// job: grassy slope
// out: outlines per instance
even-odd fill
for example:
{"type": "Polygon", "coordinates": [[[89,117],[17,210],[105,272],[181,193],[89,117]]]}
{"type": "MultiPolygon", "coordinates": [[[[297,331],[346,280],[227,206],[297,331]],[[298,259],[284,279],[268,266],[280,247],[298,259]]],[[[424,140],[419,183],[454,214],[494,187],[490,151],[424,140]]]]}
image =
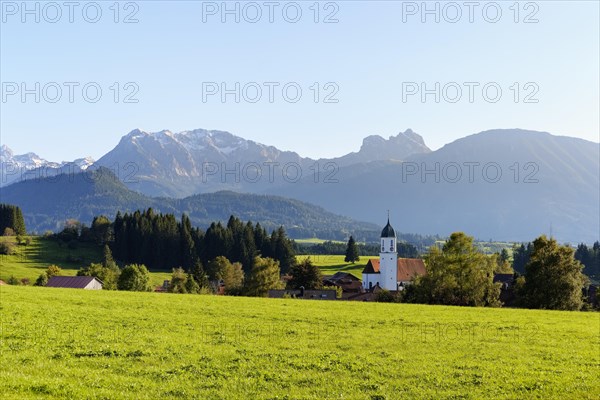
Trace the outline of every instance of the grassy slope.
{"type": "MultiPolygon", "coordinates": [[[[32,285],[39,275],[46,270],[49,265],[54,264],[60,266],[63,270],[62,275],[69,276],[76,275],[78,269],[93,262],[101,262],[102,258],[102,248],[96,245],[89,243],[82,243],[75,249],[70,249],[64,244],[61,248],[56,241],[46,240],[38,236],[31,236],[31,245],[25,246],[16,246],[16,255],[0,255],[0,279],[6,281],[12,276],[16,276],[19,280],[23,278],[29,278],[32,285]],[[83,260],[80,262],[68,262],[69,256],[83,260]]],[[[170,279],[172,273],[162,272],[151,272],[151,283],[154,285],[161,285],[165,279],[170,279]]],[[[0,237],[0,241],[8,241],[15,242],[15,237],[0,237]]]]}
{"type": "Polygon", "coordinates": [[[0,293],[2,324],[0,393],[10,398],[89,398],[308,399],[491,398],[596,399],[600,397],[598,341],[598,313],[584,313],[501,309],[458,308],[434,306],[267,299],[115,292],[1,286],[0,293]]]}
{"type": "MultiPolygon", "coordinates": [[[[13,275],[18,278],[29,278],[33,283],[38,276],[47,269],[49,265],[54,264],[60,266],[63,270],[63,275],[75,275],[77,271],[82,265],[86,265],[92,262],[98,262],[102,257],[101,248],[95,245],[87,243],[79,245],[77,249],[70,250],[65,244],[61,248],[56,241],[41,239],[42,237],[31,237],[31,244],[27,246],[16,246],[17,254],[9,256],[0,255],[0,279],[6,280],[13,275]],[[68,262],[69,255],[75,258],[79,258],[83,262],[68,262]]],[[[0,241],[9,241],[15,243],[15,237],[0,237],[0,241]]]]}

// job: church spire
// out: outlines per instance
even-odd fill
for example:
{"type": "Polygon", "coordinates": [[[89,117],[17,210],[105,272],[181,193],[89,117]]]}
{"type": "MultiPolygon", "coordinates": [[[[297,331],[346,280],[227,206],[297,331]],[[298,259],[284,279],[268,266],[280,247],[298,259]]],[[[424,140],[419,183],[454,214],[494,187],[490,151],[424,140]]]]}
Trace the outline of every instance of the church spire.
{"type": "Polygon", "coordinates": [[[382,231],[381,236],[381,238],[395,238],[396,236],[395,232],[390,223],[389,218],[389,209],[388,212],[388,218],[387,223],[386,225],[382,231]]]}

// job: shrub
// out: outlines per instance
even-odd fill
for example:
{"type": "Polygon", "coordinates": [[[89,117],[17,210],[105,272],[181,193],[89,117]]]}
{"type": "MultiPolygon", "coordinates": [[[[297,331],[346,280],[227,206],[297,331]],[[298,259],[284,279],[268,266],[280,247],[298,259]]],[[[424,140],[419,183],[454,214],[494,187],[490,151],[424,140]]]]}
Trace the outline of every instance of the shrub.
{"type": "Polygon", "coordinates": [[[181,268],[175,268],[172,270],[172,274],[168,290],[168,292],[173,293],[187,293],[186,285],[187,277],[183,269],[181,268]]]}
{"type": "Polygon", "coordinates": [[[12,285],[20,285],[20,281],[13,275],[7,280],[7,284],[12,285]]]}
{"type": "Polygon", "coordinates": [[[8,227],[4,229],[3,236],[15,236],[15,232],[12,228],[8,227]]]}
{"type": "Polygon", "coordinates": [[[47,274],[46,273],[42,273],[37,279],[35,283],[34,282],[34,286],[46,286],[46,283],[47,285],[49,279],[47,274]]]}
{"type": "Polygon", "coordinates": [[[0,254],[5,255],[14,255],[16,252],[14,243],[8,242],[3,242],[5,241],[1,242],[0,243],[0,254]]]}
{"type": "Polygon", "coordinates": [[[117,286],[119,290],[132,291],[151,291],[149,272],[145,265],[133,264],[124,267],[118,280],[117,286]]]}
{"type": "Polygon", "coordinates": [[[51,265],[47,268],[46,273],[46,274],[49,278],[53,276],[57,276],[61,275],[62,271],[62,270],[59,266],[55,265],[51,265]]]}

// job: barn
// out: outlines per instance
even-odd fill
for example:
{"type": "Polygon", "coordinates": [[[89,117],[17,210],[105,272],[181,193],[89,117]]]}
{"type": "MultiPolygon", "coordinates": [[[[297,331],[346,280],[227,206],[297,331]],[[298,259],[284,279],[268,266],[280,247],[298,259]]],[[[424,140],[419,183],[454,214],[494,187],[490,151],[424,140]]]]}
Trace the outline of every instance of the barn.
{"type": "Polygon", "coordinates": [[[98,278],[91,276],[55,276],[51,277],[45,287],[68,288],[72,288],[92,290],[102,290],[104,284],[98,278]]]}

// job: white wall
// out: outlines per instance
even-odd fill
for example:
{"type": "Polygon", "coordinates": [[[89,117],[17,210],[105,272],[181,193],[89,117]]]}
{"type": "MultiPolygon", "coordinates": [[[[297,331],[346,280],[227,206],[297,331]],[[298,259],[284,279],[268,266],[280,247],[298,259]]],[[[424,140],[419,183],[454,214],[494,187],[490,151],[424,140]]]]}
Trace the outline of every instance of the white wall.
{"type": "Polygon", "coordinates": [[[84,289],[91,290],[102,290],[102,284],[96,280],[94,280],[88,284],[84,289]]]}

